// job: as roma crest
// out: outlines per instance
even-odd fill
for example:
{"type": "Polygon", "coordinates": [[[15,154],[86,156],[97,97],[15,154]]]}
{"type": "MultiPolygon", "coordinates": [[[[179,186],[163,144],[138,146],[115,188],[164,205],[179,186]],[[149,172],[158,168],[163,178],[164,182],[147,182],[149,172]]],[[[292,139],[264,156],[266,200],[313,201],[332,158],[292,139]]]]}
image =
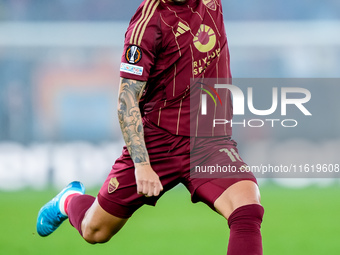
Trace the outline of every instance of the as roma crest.
{"type": "Polygon", "coordinates": [[[112,193],[118,188],[119,184],[119,183],[116,177],[112,178],[111,177],[108,187],[108,193],[112,193]]]}
{"type": "Polygon", "coordinates": [[[214,11],[215,11],[217,6],[216,7],[216,3],[215,0],[202,0],[204,4],[205,5],[210,9],[214,11]]]}

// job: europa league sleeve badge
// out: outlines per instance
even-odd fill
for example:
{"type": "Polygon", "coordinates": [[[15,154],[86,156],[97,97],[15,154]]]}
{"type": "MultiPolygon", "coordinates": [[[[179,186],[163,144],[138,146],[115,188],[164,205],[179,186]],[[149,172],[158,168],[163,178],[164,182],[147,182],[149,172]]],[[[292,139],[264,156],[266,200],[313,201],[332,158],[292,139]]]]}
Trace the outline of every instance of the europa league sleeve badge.
{"type": "Polygon", "coordinates": [[[131,64],[136,64],[141,60],[142,56],[142,51],[139,47],[134,45],[130,45],[127,49],[125,55],[126,61],[131,64]]]}

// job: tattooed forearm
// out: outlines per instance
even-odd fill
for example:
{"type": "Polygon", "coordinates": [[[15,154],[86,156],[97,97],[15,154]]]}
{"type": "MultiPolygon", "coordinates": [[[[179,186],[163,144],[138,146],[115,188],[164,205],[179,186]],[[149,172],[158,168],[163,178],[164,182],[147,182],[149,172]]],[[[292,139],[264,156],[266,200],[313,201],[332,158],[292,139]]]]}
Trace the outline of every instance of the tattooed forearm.
{"type": "Polygon", "coordinates": [[[144,133],[141,115],[139,107],[139,101],[141,97],[146,84],[146,82],[142,82],[128,79],[121,79],[121,81],[118,99],[118,116],[120,125],[127,148],[134,163],[148,163],[149,159],[144,139],[144,133]]]}

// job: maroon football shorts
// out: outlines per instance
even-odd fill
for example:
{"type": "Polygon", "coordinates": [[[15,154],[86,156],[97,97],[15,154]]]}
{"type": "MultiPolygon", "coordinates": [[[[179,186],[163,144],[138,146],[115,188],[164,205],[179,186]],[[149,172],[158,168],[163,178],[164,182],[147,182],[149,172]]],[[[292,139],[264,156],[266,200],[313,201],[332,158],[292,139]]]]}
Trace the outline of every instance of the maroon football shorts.
{"type": "Polygon", "coordinates": [[[147,197],[143,195],[137,194],[137,189],[134,171],[134,165],[126,147],[123,148],[122,154],[116,161],[111,170],[98,195],[98,201],[102,208],[109,213],[117,217],[124,218],[128,218],[140,207],[145,204],[154,205],[161,196],[165,192],[180,183],[184,184],[191,194],[192,202],[202,201],[213,209],[215,200],[229,187],[236,182],[243,180],[253,180],[256,184],[256,180],[253,174],[246,172],[237,174],[230,172],[223,172],[223,176],[217,175],[203,171],[208,168],[210,170],[218,165],[216,170],[232,166],[238,169],[246,164],[239,158],[235,142],[226,137],[212,138],[193,138],[174,135],[144,119],[144,128],[145,140],[149,155],[152,168],[158,174],[164,189],[158,197],[147,197]],[[197,174],[198,170],[202,170],[201,173],[197,174]]]}

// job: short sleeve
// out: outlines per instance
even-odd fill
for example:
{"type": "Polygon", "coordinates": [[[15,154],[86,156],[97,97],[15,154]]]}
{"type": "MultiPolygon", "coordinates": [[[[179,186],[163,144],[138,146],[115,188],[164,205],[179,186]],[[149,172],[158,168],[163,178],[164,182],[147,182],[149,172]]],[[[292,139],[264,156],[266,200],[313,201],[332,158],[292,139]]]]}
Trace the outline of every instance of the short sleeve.
{"type": "Polygon", "coordinates": [[[144,4],[139,7],[136,13],[133,17],[126,32],[123,53],[121,60],[120,71],[120,76],[123,78],[138,80],[143,81],[147,81],[153,66],[154,66],[158,47],[161,42],[161,32],[159,28],[159,16],[157,11],[158,1],[149,0],[144,2],[144,4]]]}

